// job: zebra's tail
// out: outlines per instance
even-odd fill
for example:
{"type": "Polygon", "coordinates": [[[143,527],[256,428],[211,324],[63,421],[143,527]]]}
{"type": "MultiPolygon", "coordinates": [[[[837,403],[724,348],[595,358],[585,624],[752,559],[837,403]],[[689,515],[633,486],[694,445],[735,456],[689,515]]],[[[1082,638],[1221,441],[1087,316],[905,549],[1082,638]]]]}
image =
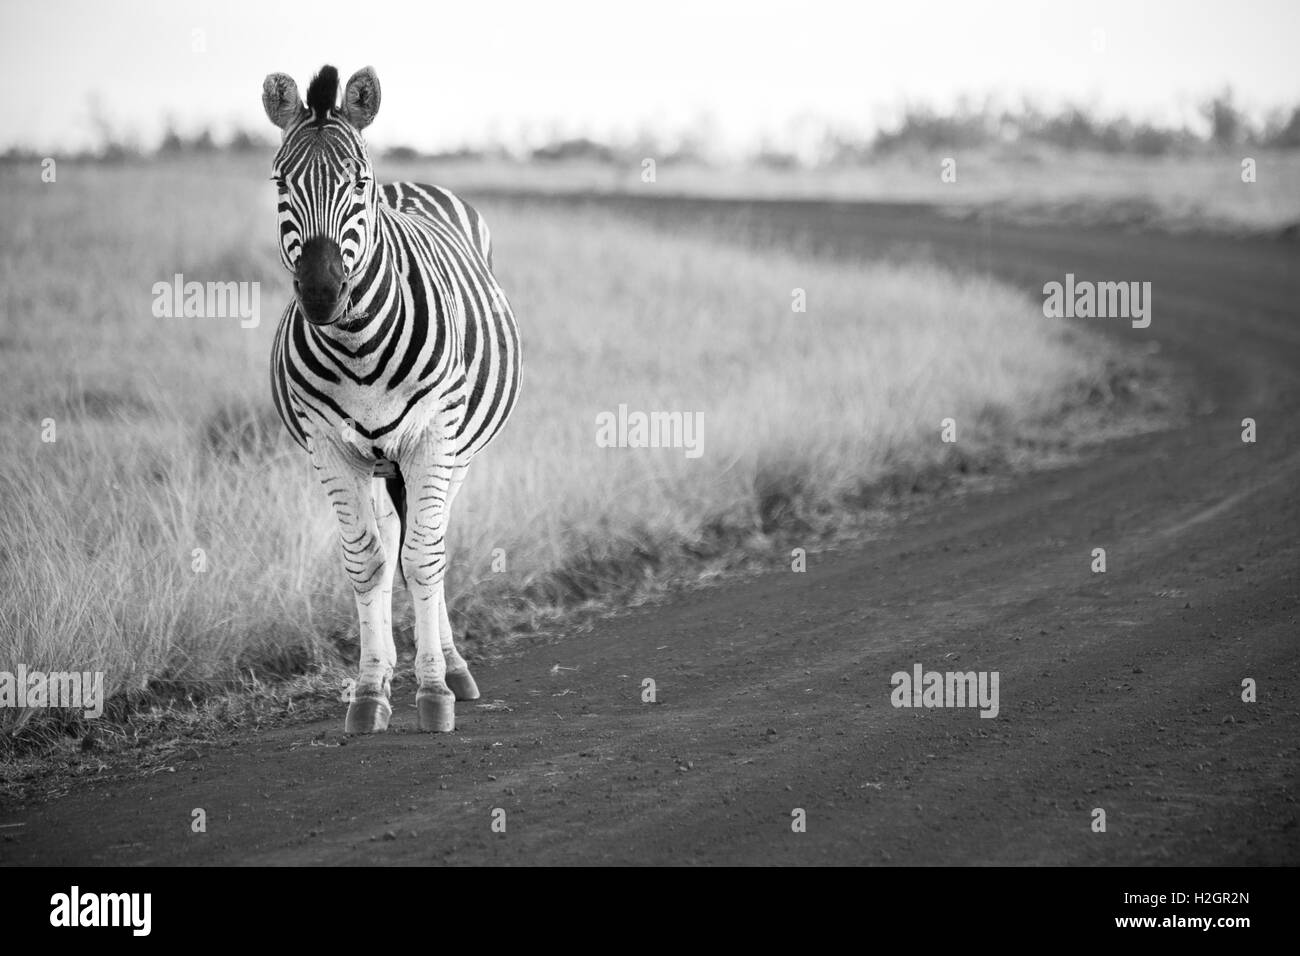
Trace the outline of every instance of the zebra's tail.
{"type": "Polygon", "coordinates": [[[394,474],[384,478],[386,489],[391,501],[399,516],[400,526],[398,546],[398,559],[395,577],[395,582],[400,581],[404,587],[406,583],[400,555],[405,536],[407,519],[406,514],[406,504],[405,483],[400,471],[394,463],[393,468],[394,474]]]}

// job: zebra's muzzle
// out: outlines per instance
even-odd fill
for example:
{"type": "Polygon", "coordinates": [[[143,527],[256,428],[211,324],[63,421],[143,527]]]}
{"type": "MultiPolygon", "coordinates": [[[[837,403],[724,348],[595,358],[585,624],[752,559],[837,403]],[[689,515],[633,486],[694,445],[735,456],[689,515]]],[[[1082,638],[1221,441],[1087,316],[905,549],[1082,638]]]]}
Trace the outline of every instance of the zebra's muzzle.
{"type": "Polygon", "coordinates": [[[350,291],[339,247],[334,241],[323,237],[316,237],[305,243],[294,273],[294,290],[300,307],[307,320],[316,325],[327,325],[337,321],[345,311],[350,291]]]}
{"type": "Polygon", "coordinates": [[[337,294],[317,294],[299,291],[298,296],[299,307],[308,321],[315,325],[323,326],[335,323],[344,315],[350,296],[350,288],[346,283],[337,294]]]}

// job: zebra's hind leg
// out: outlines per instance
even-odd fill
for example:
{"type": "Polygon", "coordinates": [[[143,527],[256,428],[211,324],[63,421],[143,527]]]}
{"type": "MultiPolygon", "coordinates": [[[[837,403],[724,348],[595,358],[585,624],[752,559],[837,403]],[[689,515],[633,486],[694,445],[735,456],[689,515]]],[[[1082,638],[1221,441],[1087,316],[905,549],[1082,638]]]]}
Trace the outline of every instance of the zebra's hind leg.
{"type": "MultiPolygon", "coordinates": [[[[457,701],[471,701],[479,699],[480,694],[475,681],[466,662],[455,646],[449,615],[448,604],[445,594],[445,580],[439,588],[438,600],[440,607],[440,637],[447,668],[445,677],[446,683],[457,701]]],[[[447,509],[449,515],[457,493],[464,480],[466,469],[462,464],[454,471],[448,492],[447,509]]]]}
{"type": "Polygon", "coordinates": [[[479,699],[480,693],[467,664],[455,646],[452,633],[445,594],[440,596],[440,632],[444,657],[447,663],[446,682],[457,701],[471,701],[479,699]]]}

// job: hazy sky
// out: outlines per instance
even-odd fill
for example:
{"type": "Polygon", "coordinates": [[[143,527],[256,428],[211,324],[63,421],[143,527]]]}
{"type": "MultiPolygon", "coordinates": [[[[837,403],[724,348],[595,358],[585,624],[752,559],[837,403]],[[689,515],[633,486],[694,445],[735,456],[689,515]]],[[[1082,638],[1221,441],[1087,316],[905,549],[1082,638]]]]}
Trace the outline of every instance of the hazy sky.
{"type": "Polygon", "coordinates": [[[962,94],[978,99],[991,92],[1012,105],[1028,94],[1047,107],[1068,101],[1164,122],[1194,121],[1204,95],[1231,83],[1242,106],[1257,111],[1300,102],[1300,0],[1192,0],[1146,3],[1123,0],[1076,3],[924,0],[784,3],[651,0],[634,4],[496,0],[433,2],[222,0],[0,0],[0,150],[15,143],[57,150],[94,143],[96,117],[152,146],[169,115],[184,132],[210,124],[221,134],[238,125],[273,133],[260,108],[260,87],[266,72],[288,71],[304,90],[313,70],[329,61],[346,76],[366,63],[376,67],[383,89],[382,108],[368,138],[376,144],[447,148],[498,137],[539,141],[554,135],[628,136],[643,128],[669,133],[702,124],[733,148],[793,137],[809,116],[867,132],[907,101],[949,106],[962,94]]]}

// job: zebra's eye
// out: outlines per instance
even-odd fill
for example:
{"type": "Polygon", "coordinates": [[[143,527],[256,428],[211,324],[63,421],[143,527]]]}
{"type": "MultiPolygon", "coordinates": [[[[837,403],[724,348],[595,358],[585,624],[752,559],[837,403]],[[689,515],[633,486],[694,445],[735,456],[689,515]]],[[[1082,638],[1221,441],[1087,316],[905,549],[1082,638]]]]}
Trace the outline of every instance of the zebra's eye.
{"type": "Polygon", "coordinates": [[[354,185],[354,194],[359,196],[364,194],[369,181],[367,178],[359,178],[354,185]]]}

